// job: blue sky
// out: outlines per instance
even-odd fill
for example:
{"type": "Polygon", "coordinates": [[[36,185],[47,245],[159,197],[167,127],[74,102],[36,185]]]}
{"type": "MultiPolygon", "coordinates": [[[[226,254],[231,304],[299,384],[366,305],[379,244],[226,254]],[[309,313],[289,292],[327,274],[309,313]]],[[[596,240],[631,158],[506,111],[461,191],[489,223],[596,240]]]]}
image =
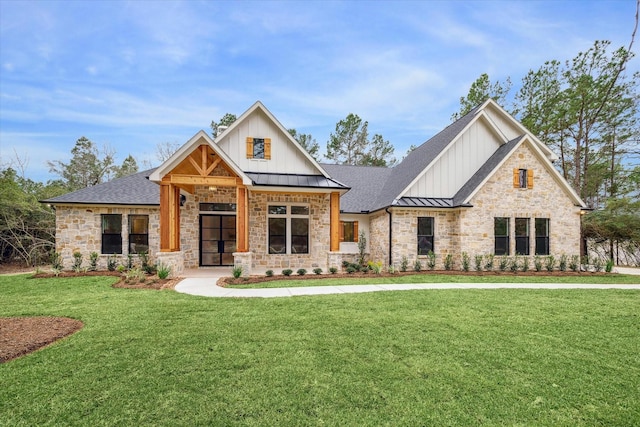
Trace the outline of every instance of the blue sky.
{"type": "MultiPolygon", "coordinates": [[[[25,176],[42,182],[56,177],[48,173],[47,160],[68,160],[76,140],[82,136],[115,149],[118,164],[130,153],[141,163],[157,165],[156,148],[158,143],[182,143],[228,112],[239,115],[260,99],[285,127],[312,134],[323,151],[336,123],[351,112],[368,121],[370,134],[379,133],[393,144],[400,158],[411,144],[418,145],[450,123],[450,116],[459,109],[459,99],[481,73],[488,73],[493,81],[511,77],[515,92],[527,70],[536,69],[549,59],[568,60],[598,40],[610,40],[614,47],[628,46],[634,22],[635,1],[354,1],[350,2],[276,1],[161,1],[23,1],[0,0],[0,164],[7,165],[17,156],[26,162],[25,176]]],[[[640,71],[640,59],[634,57],[628,71],[640,71]]]]}

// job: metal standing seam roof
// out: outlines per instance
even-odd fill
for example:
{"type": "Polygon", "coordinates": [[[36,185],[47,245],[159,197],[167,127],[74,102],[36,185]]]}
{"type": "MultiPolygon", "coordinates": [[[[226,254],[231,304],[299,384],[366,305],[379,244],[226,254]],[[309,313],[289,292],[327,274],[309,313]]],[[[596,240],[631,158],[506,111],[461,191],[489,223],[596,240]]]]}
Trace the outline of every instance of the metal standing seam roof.
{"type": "Polygon", "coordinates": [[[244,172],[252,181],[254,185],[262,186],[294,187],[348,190],[348,186],[334,179],[327,178],[322,175],[283,174],[250,172],[244,172]]]}

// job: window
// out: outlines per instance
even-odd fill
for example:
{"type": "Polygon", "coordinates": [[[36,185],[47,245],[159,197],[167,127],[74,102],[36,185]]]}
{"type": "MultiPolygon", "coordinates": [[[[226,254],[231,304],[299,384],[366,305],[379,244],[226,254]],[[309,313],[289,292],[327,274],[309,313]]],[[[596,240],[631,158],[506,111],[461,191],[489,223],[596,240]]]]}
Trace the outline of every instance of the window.
{"type": "Polygon", "coordinates": [[[532,189],[533,187],[533,169],[513,169],[513,188],[532,189]]]}
{"type": "Polygon", "coordinates": [[[529,224],[529,218],[515,218],[515,234],[516,254],[523,255],[530,255],[530,249],[529,224]]]}
{"type": "Polygon", "coordinates": [[[495,217],[494,220],[495,249],[494,250],[495,255],[509,255],[509,218],[499,217],[495,217]]]}
{"type": "Polygon", "coordinates": [[[129,215],[129,253],[131,254],[135,253],[148,252],[149,248],[148,239],[148,227],[149,219],[148,215],[129,215]]]}
{"type": "Polygon", "coordinates": [[[304,254],[309,253],[309,210],[308,206],[293,205],[270,205],[268,208],[268,253],[273,254],[304,254]]]}
{"type": "Polygon", "coordinates": [[[549,236],[549,218],[535,218],[535,255],[550,255],[549,236]]]}
{"type": "Polygon", "coordinates": [[[247,158],[252,159],[262,159],[269,160],[271,157],[271,138],[260,138],[246,137],[246,144],[247,158]]]}
{"type": "Polygon", "coordinates": [[[122,254],[122,215],[118,214],[102,214],[101,217],[102,241],[101,254],[122,254]]]}
{"type": "Polygon", "coordinates": [[[340,221],[340,242],[358,242],[358,221],[340,221]]]}
{"type": "Polygon", "coordinates": [[[418,251],[418,255],[427,255],[430,251],[434,251],[434,217],[418,217],[417,241],[418,251]]]}

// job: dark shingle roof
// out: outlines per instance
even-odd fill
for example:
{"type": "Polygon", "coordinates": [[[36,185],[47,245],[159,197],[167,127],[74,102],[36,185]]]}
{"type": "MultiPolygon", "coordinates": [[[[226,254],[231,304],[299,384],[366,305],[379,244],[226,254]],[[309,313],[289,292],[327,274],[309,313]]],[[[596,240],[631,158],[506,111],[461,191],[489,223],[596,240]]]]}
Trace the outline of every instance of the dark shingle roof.
{"type": "Polygon", "coordinates": [[[460,206],[469,196],[491,173],[498,165],[505,158],[509,155],[522,139],[525,135],[521,135],[505,144],[501,145],[483,165],[478,170],[460,189],[454,196],[453,200],[454,206],[460,206]]]}
{"type": "Polygon", "coordinates": [[[44,203],[57,204],[105,204],[128,205],[159,205],[160,193],[158,184],[151,182],[147,178],[155,169],[151,169],[124,177],[115,179],[105,183],[90,187],[49,199],[40,201],[44,203]]]}
{"type": "Polygon", "coordinates": [[[340,198],[340,207],[343,212],[352,213],[358,213],[372,210],[379,192],[392,172],[391,168],[367,166],[339,165],[330,164],[322,164],[323,169],[331,176],[352,189],[340,198]]]}
{"type": "Polygon", "coordinates": [[[333,179],[327,178],[321,175],[282,174],[270,173],[244,172],[252,180],[254,185],[267,186],[294,187],[317,188],[342,189],[348,189],[349,187],[333,179]]]}

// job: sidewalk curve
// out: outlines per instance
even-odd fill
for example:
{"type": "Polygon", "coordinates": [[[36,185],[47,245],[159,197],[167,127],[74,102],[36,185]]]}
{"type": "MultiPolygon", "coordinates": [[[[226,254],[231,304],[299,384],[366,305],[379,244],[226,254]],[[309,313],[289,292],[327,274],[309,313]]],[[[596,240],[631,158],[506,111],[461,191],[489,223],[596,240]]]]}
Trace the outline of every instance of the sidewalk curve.
{"type": "Polygon", "coordinates": [[[440,283],[418,284],[382,284],[360,285],[328,286],[276,288],[247,289],[227,288],[216,286],[217,278],[186,278],[176,285],[175,289],[177,292],[200,296],[213,297],[224,297],[247,298],[255,297],[262,298],[287,297],[305,295],[317,295],[408,290],[451,289],[613,289],[640,290],[640,284],[572,284],[560,283],[556,284],[550,283],[440,283]]]}

